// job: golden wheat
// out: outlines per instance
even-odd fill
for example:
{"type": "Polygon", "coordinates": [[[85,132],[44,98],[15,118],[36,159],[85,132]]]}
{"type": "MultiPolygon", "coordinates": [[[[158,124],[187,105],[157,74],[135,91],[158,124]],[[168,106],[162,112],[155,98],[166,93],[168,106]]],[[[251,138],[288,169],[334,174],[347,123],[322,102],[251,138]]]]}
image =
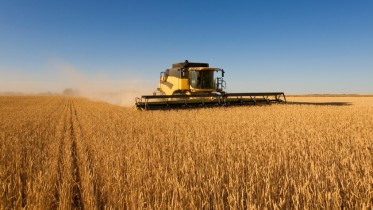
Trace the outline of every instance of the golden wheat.
{"type": "Polygon", "coordinates": [[[172,111],[161,111],[143,112],[79,98],[59,97],[19,97],[0,97],[0,209],[71,209],[75,208],[96,209],[257,209],[316,209],[325,208],[372,209],[373,202],[373,97],[323,97],[289,98],[299,103],[279,105],[172,111]]]}

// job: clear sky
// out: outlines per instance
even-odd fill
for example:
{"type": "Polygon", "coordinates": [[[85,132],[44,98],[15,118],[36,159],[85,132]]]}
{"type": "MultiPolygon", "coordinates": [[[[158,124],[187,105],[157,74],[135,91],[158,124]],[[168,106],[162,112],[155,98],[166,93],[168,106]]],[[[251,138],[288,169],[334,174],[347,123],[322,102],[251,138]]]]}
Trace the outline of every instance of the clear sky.
{"type": "Polygon", "coordinates": [[[373,1],[369,0],[244,0],[240,1],[166,0],[81,1],[73,0],[0,0],[0,91],[62,91],[65,87],[79,88],[80,83],[89,83],[98,88],[126,89],[143,88],[154,89],[158,86],[159,72],[170,67],[172,63],[185,61],[208,62],[212,66],[224,68],[229,92],[283,91],[289,94],[330,93],[350,93],[373,94],[373,1]]]}

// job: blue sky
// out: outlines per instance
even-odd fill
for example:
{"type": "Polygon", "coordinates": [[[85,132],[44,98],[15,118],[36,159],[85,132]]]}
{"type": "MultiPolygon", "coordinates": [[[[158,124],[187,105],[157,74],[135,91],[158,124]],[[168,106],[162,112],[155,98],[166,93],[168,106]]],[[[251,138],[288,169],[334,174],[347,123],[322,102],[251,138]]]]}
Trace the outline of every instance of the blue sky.
{"type": "Polygon", "coordinates": [[[202,62],[225,69],[228,91],[237,92],[282,91],[289,94],[328,93],[350,93],[373,94],[373,1],[364,0],[356,1],[348,0],[280,0],[214,1],[184,1],[172,0],[147,1],[143,0],[113,1],[33,0],[0,0],[0,91],[61,91],[67,87],[79,88],[80,84],[86,82],[97,87],[126,90],[141,86],[147,90],[156,89],[160,71],[170,67],[172,63],[188,60],[202,62]]]}

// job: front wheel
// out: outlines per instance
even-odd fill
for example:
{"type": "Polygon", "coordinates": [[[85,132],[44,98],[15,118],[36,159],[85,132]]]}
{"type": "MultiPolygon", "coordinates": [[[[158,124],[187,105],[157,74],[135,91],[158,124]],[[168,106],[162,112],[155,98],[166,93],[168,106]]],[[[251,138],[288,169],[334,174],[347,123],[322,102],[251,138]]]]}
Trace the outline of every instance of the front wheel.
{"type": "Polygon", "coordinates": [[[172,95],[185,95],[185,93],[183,91],[177,90],[173,92],[172,95]]]}

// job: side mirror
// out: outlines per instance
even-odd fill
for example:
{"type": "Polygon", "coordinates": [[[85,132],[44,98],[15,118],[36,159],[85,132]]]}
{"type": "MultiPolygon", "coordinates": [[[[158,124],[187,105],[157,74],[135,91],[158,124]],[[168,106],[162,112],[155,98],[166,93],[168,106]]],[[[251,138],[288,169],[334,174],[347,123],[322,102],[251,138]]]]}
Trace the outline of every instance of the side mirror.
{"type": "Polygon", "coordinates": [[[161,72],[160,75],[160,81],[165,82],[167,80],[167,76],[166,72],[161,72]]]}
{"type": "Polygon", "coordinates": [[[222,70],[222,77],[224,77],[225,72],[226,71],[222,70]]]}

